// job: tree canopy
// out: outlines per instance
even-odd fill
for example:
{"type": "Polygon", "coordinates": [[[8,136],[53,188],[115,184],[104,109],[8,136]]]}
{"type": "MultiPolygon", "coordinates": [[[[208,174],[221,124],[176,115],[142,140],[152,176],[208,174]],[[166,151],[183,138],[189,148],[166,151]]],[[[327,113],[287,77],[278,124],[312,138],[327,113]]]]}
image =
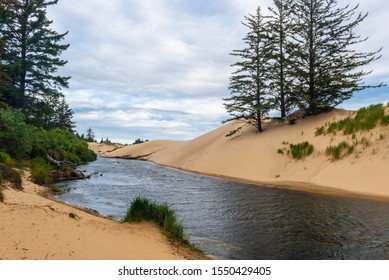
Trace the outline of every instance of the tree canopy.
{"type": "MultiPolygon", "coordinates": [[[[5,83],[2,83],[2,101],[15,108],[22,109],[25,113],[27,122],[48,129],[59,124],[46,123],[58,119],[63,112],[59,113],[54,105],[53,100],[65,101],[64,96],[60,89],[67,88],[70,77],[65,77],[57,74],[60,67],[64,66],[67,62],[59,57],[70,45],[61,43],[64,39],[67,33],[60,34],[50,28],[52,22],[47,17],[47,7],[57,4],[58,0],[0,0],[1,11],[0,24],[1,39],[3,46],[1,54],[0,72],[6,76],[5,83]],[[43,123],[41,118],[43,114],[49,117],[43,123]]],[[[73,125],[70,121],[63,126],[64,129],[72,129],[73,125]]],[[[71,110],[67,110],[67,114],[72,114],[71,110]]]]}
{"type": "Polygon", "coordinates": [[[230,97],[225,99],[225,107],[231,116],[230,120],[240,120],[253,125],[261,132],[261,118],[271,110],[279,110],[282,118],[294,107],[304,110],[306,115],[316,114],[330,110],[353,96],[353,93],[367,88],[378,87],[383,85],[370,86],[364,83],[363,78],[371,72],[363,68],[370,63],[380,58],[381,49],[370,52],[362,52],[355,49],[356,45],[367,40],[355,34],[355,28],[366,19],[367,14],[357,13],[358,5],[354,7],[338,7],[337,0],[274,0],[274,8],[269,8],[270,15],[262,16],[259,6],[255,16],[249,14],[242,23],[250,29],[243,40],[246,47],[241,50],[234,50],[231,55],[239,57],[239,61],[231,66],[238,69],[230,75],[230,97]]]}

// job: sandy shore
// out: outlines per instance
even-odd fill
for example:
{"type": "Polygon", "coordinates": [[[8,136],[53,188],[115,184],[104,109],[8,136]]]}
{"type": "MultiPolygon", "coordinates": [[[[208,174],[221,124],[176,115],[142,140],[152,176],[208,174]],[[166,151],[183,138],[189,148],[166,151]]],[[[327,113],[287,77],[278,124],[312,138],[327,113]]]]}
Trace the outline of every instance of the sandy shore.
{"type": "Polygon", "coordinates": [[[336,110],[329,113],[311,117],[298,121],[296,125],[281,124],[274,121],[264,124],[265,132],[258,134],[253,127],[247,126],[231,137],[224,137],[232,130],[238,128],[240,124],[230,123],[190,141],[151,141],[141,144],[122,147],[109,152],[101,152],[110,149],[99,144],[91,144],[91,148],[101,154],[112,157],[135,157],[142,156],[146,159],[159,164],[201,173],[257,183],[262,185],[279,186],[302,190],[379,197],[389,199],[389,127],[379,127],[367,132],[358,132],[356,136],[359,140],[364,138],[368,140],[368,145],[358,145],[354,153],[340,160],[332,161],[325,153],[326,147],[337,144],[345,140],[351,141],[351,136],[344,136],[343,133],[315,136],[316,129],[328,122],[339,120],[354,113],[342,110],[336,110]],[[277,150],[289,147],[289,143],[295,144],[308,141],[314,145],[314,151],[312,155],[302,160],[295,160],[286,154],[279,154],[277,150]]]}
{"type": "Polygon", "coordinates": [[[0,204],[0,259],[19,260],[23,259],[32,260],[55,260],[116,260],[123,259],[127,260],[192,259],[201,257],[186,249],[177,247],[169,243],[156,226],[150,223],[130,224],[122,224],[52,200],[42,196],[48,189],[34,184],[24,179],[24,191],[19,191],[9,188],[4,189],[5,202],[0,204]]]}

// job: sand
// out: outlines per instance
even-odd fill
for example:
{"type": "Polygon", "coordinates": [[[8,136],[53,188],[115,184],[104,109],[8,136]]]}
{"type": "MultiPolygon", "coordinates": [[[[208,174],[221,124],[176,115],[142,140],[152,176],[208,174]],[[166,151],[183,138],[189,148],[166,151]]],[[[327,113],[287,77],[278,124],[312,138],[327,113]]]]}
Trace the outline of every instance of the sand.
{"type": "MultiPolygon", "coordinates": [[[[385,198],[389,198],[389,127],[379,127],[367,132],[358,132],[356,137],[359,141],[364,137],[369,141],[369,145],[358,145],[354,153],[340,160],[334,161],[324,154],[327,146],[337,144],[345,140],[352,142],[351,136],[345,136],[341,133],[315,136],[316,129],[326,123],[341,119],[355,113],[343,110],[334,110],[332,112],[299,120],[296,125],[281,124],[276,121],[268,121],[264,126],[265,132],[257,133],[254,127],[247,126],[231,137],[224,137],[232,130],[242,125],[236,122],[227,124],[217,129],[190,141],[151,141],[141,144],[119,148],[112,152],[100,153],[112,157],[135,158],[140,156],[155,163],[194,172],[251,182],[267,186],[274,186],[290,188],[305,191],[323,192],[385,198]],[[295,144],[308,141],[314,145],[314,153],[301,161],[293,159],[285,153],[280,155],[278,149],[288,148],[290,143],[295,144]]],[[[90,148],[96,151],[101,150],[97,144],[91,144],[90,148]]]]}
{"type": "Polygon", "coordinates": [[[66,205],[45,197],[47,189],[29,182],[25,174],[23,182],[24,191],[19,191],[9,188],[4,189],[5,202],[0,204],[0,259],[21,260],[133,260],[145,260],[196,259],[202,257],[188,249],[180,248],[170,243],[155,225],[150,223],[130,224],[124,224],[66,205]]]}

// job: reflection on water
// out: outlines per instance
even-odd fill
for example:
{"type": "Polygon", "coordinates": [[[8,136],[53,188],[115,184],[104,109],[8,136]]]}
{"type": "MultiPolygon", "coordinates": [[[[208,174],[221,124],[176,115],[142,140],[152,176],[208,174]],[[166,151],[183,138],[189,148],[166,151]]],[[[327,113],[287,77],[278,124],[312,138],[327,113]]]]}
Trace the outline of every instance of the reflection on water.
{"type": "Polygon", "coordinates": [[[96,210],[102,214],[119,220],[123,218],[133,198],[137,196],[147,197],[159,203],[166,202],[175,210],[192,242],[212,257],[226,259],[389,259],[389,203],[358,199],[318,195],[256,186],[197,175],[159,166],[146,162],[104,158],[100,157],[97,161],[83,167],[87,174],[98,172],[89,179],[65,183],[72,191],[61,196],[63,200],[71,204],[96,210]]]}

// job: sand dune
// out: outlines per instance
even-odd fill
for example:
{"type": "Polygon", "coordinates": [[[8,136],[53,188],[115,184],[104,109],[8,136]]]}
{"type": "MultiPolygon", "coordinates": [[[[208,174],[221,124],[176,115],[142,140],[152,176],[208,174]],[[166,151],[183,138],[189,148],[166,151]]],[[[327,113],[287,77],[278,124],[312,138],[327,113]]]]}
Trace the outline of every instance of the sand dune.
{"type": "MultiPolygon", "coordinates": [[[[336,145],[342,141],[349,140],[351,136],[344,136],[341,132],[336,135],[315,136],[316,129],[326,123],[342,119],[354,113],[343,110],[334,110],[332,112],[300,120],[294,125],[282,124],[272,121],[265,124],[265,132],[258,134],[253,127],[247,126],[231,137],[225,137],[230,131],[239,127],[239,123],[230,123],[190,141],[152,141],[142,144],[117,149],[111,153],[103,153],[107,156],[122,157],[135,157],[147,155],[145,159],[160,164],[191,171],[249,181],[265,185],[271,185],[311,191],[330,192],[335,191],[372,196],[389,197],[389,127],[378,127],[368,132],[360,132],[356,135],[360,140],[364,137],[370,142],[366,147],[359,145],[354,153],[340,160],[332,161],[325,153],[325,149],[330,145],[336,145]],[[312,155],[302,160],[295,160],[286,154],[277,153],[278,149],[289,148],[284,143],[297,144],[307,140],[314,145],[314,151],[312,155]]],[[[96,146],[91,145],[92,149],[96,150],[96,146]]]]}
{"type": "Polygon", "coordinates": [[[199,258],[196,254],[170,244],[155,225],[149,223],[133,224],[122,224],[118,222],[100,217],[46,198],[39,195],[48,190],[27,181],[24,177],[24,191],[19,191],[9,188],[4,190],[5,199],[4,203],[0,203],[0,259],[8,259],[15,260],[24,259],[33,260],[58,259],[62,260],[73,259],[79,260],[118,259],[135,260],[160,259],[186,259],[199,258]]]}

